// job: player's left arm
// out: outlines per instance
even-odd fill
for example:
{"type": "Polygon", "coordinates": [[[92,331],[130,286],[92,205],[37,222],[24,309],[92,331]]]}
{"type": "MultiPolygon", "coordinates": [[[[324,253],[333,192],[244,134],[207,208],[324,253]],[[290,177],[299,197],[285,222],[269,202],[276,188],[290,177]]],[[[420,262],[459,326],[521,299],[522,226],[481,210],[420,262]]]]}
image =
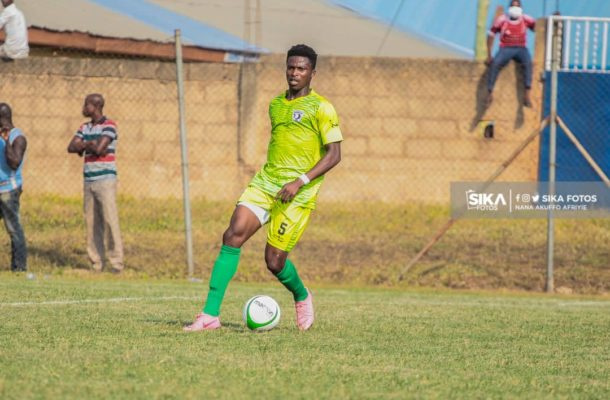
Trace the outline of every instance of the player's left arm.
{"type": "MultiPolygon", "coordinates": [[[[333,142],[325,145],[326,153],[316,164],[312,169],[305,174],[310,181],[315,179],[325,174],[337,165],[341,160],[341,142],[333,142]]],[[[299,177],[298,181],[302,182],[299,177]]]]}
{"type": "MultiPolygon", "coordinates": [[[[339,126],[338,118],[334,108],[329,102],[323,102],[318,111],[318,126],[322,142],[325,147],[326,153],[309,171],[304,174],[305,180],[311,181],[325,174],[338,164],[341,160],[341,142],[343,139],[339,126]]],[[[283,186],[276,197],[283,202],[289,202],[294,198],[300,189],[306,184],[302,178],[297,179],[283,186]]]]}

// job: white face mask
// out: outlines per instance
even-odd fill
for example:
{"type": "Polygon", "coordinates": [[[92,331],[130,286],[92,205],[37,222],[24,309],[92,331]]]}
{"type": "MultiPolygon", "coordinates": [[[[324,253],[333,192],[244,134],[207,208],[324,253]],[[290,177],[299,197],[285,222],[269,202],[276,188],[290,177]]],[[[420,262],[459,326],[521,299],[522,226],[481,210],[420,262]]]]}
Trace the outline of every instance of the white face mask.
{"type": "Polygon", "coordinates": [[[508,14],[511,19],[517,19],[521,17],[523,13],[523,11],[521,7],[515,6],[510,6],[508,10],[508,14]]]}

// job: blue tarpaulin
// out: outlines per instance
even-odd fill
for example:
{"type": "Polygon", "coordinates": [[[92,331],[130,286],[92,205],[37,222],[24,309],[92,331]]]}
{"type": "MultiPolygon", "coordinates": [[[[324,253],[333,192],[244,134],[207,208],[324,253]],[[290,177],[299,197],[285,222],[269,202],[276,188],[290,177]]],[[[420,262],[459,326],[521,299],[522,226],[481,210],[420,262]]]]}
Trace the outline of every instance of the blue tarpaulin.
{"type": "MultiPolygon", "coordinates": [[[[610,177],[610,73],[559,72],[558,77],[558,115],[600,167],[606,175],[610,177]]],[[[557,130],[557,142],[556,175],[557,181],[602,181],[599,176],[565,134],[558,125],[557,130]]],[[[547,182],[549,175],[549,128],[546,128],[541,139],[539,170],[539,180],[547,182]]],[[[548,115],[550,111],[550,73],[547,73],[545,88],[544,115],[548,115]]]]}
{"type": "MultiPolygon", "coordinates": [[[[326,0],[331,3],[350,9],[363,16],[390,24],[396,16],[394,28],[416,35],[431,42],[446,46],[457,51],[466,57],[474,57],[475,36],[478,0],[326,0]]],[[[546,17],[554,13],[558,7],[562,15],[579,16],[610,17],[610,0],[523,0],[522,5],[525,13],[535,18],[546,17]]],[[[507,9],[509,0],[490,0],[487,28],[490,27],[495,10],[497,6],[502,6],[507,9]]],[[[528,33],[528,47],[532,50],[534,45],[533,34],[528,33]]]]}

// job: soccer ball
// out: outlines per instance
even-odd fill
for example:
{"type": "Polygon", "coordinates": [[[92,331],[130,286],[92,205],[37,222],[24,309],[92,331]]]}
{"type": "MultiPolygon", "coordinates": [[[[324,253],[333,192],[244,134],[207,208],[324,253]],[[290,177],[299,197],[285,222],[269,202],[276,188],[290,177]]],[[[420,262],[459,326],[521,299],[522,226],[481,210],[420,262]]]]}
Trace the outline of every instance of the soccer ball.
{"type": "Polygon", "coordinates": [[[279,304],[272,298],[265,295],[257,295],[248,300],[245,305],[243,311],[243,319],[246,325],[250,330],[257,331],[267,331],[273,329],[279,323],[281,314],[279,304]]]}

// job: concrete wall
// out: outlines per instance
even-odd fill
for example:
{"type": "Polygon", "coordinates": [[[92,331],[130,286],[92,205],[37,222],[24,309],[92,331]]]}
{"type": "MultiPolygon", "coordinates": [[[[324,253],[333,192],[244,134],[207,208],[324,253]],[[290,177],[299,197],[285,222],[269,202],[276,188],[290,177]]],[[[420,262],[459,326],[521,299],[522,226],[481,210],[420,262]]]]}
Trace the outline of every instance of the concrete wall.
{"type": "MultiPolygon", "coordinates": [[[[342,163],[329,176],[322,190],[321,200],[359,200],[447,202],[449,197],[449,181],[484,180],[539,123],[539,83],[534,87],[535,107],[527,110],[520,106],[521,84],[517,68],[510,66],[503,71],[497,85],[495,101],[488,111],[483,110],[486,77],[484,65],[466,61],[357,58],[322,58],[319,63],[313,87],[334,104],[339,114],[345,138],[342,163]],[[495,120],[496,139],[484,139],[476,125],[480,119],[495,120]]],[[[82,186],[82,159],[66,153],[67,144],[84,119],[80,114],[84,95],[98,91],[106,97],[106,114],[117,121],[119,128],[118,164],[121,194],[139,197],[181,197],[180,151],[174,65],[170,63],[143,60],[42,57],[32,57],[26,60],[0,64],[0,99],[13,107],[15,125],[25,130],[29,142],[25,172],[25,190],[79,196],[82,186]]],[[[254,65],[218,64],[187,64],[185,72],[191,196],[234,201],[257,168],[264,162],[269,133],[267,106],[270,99],[285,89],[283,56],[271,56],[254,65]]],[[[537,168],[537,143],[528,148],[500,178],[514,181],[535,180],[537,168]]]]}

